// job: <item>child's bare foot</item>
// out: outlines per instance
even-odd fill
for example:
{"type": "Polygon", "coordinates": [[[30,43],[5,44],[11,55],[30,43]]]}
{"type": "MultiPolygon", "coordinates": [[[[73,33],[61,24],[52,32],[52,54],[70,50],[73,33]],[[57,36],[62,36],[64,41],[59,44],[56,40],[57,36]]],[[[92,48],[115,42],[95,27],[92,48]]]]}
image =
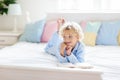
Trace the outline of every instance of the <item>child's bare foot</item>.
{"type": "Polygon", "coordinates": [[[58,26],[58,31],[60,27],[60,26],[64,24],[65,22],[64,18],[60,18],[57,20],[58,26]]]}

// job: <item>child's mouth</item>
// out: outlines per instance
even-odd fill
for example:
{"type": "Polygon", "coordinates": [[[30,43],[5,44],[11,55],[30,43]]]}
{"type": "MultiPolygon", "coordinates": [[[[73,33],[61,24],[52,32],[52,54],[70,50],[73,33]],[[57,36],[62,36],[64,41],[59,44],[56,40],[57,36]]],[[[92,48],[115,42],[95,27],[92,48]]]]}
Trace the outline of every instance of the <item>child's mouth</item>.
{"type": "Polygon", "coordinates": [[[65,42],[66,45],[70,45],[72,43],[70,42],[65,42]]]}

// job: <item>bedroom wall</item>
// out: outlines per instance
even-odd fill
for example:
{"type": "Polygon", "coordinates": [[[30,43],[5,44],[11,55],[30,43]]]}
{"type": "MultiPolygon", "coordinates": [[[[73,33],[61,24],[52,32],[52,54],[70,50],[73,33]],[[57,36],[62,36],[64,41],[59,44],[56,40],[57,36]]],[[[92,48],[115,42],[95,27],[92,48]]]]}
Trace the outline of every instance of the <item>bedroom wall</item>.
{"type": "MultiPolygon", "coordinates": [[[[64,17],[69,20],[69,19],[77,21],[81,21],[80,20],[88,18],[89,19],[93,18],[93,15],[95,20],[97,15],[98,16],[100,16],[96,18],[99,19],[97,18],[102,19],[120,19],[120,15],[119,12],[116,16],[116,14],[103,15],[105,14],[103,12],[102,15],[100,15],[89,13],[86,14],[82,13],[74,13],[74,12],[69,14],[65,13],[67,14],[55,14],[59,11],[58,8],[58,0],[18,0],[18,3],[20,3],[22,8],[22,12],[23,12],[22,16],[17,17],[18,19],[18,26],[19,30],[23,30],[26,23],[28,22],[26,13],[29,13],[30,16],[29,17],[32,22],[39,20],[44,17],[45,17],[48,12],[49,14],[49,16],[46,16],[50,18],[56,17],[54,18],[60,17],[64,17]]],[[[13,28],[14,22],[14,18],[15,17],[6,15],[4,16],[0,16],[0,30],[11,30],[13,28]]]]}
{"type": "Polygon", "coordinates": [[[18,0],[18,1],[21,5],[23,10],[23,14],[26,14],[24,13],[29,12],[30,13],[30,17],[32,21],[34,21],[38,20],[44,16],[46,16],[44,15],[48,12],[53,12],[57,11],[57,1],[59,0],[18,0]]]}
{"type": "Polygon", "coordinates": [[[58,19],[59,17],[63,17],[64,18],[68,21],[74,21],[80,23],[80,21],[109,21],[120,20],[120,13],[48,13],[47,19],[49,20],[52,19],[58,19]]]}
{"type": "MultiPolygon", "coordinates": [[[[23,12],[22,16],[19,16],[18,19],[18,28],[21,30],[23,30],[26,23],[30,21],[27,20],[27,15],[29,12],[29,17],[32,22],[39,20],[47,15],[45,14],[49,12],[53,12],[57,11],[57,0],[18,0],[18,3],[20,3],[22,8],[22,14],[23,12]]],[[[14,20],[13,16],[3,15],[5,16],[0,16],[0,30],[10,30],[12,29],[14,24],[14,20]]]]}

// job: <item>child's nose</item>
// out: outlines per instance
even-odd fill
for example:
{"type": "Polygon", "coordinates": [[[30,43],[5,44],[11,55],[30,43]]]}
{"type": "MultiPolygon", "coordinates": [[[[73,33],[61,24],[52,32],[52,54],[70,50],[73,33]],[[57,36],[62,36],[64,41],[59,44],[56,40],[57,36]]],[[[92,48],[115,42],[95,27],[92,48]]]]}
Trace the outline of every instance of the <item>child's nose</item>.
{"type": "Polygon", "coordinates": [[[69,38],[65,38],[64,40],[65,42],[69,42],[71,40],[69,38]]]}

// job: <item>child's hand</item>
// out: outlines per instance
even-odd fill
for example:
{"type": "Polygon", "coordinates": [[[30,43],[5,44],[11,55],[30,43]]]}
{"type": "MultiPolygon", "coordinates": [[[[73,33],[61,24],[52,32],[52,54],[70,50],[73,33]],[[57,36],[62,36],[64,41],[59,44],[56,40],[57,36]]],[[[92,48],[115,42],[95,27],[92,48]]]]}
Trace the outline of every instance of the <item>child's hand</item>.
{"type": "Polygon", "coordinates": [[[60,51],[60,55],[64,57],[65,57],[64,53],[65,47],[66,49],[66,45],[63,41],[63,43],[61,43],[60,51]]]}
{"type": "Polygon", "coordinates": [[[67,56],[70,56],[72,51],[72,47],[71,46],[67,46],[66,48],[66,52],[67,56]]]}

